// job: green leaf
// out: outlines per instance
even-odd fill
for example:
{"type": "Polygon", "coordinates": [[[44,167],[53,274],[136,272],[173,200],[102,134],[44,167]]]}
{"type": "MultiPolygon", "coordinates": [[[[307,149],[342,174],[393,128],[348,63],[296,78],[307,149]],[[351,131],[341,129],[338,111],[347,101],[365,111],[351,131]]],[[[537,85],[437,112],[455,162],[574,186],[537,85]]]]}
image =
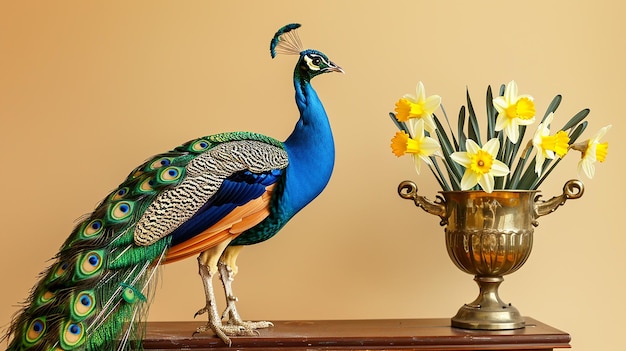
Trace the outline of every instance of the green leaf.
{"type": "Polygon", "coordinates": [[[520,125],[518,128],[519,128],[519,133],[518,142],[514,145],[515,153],[513,153],[512,157],[514,157],[516,152],[518,152],[515,150],[519,148],[519,145],[524,139],[527,128],[527,126],[520,125]]]}
{"type": "Polygon", "coordinates": [[[434,156],[430,156],[430,158],[432,162],[432,166],[429,166],[433,174],[443,190],[448,191],[452,190],[452,189],[445,180],[445,178],[438,164],[437,158],[434,156]]]}
{"type": "Polygon", "coordinates": [[[477,119],[471,100],[468,88],[466,91],[467,104],[469,117],[468,118],[469,122],[468,129],[468,134],[469,138],[475,141],[478,145],[482,147],[482,143],[480,138],[479,125],[477,119]]]}
{"type": "Polygon", "coordinates": [[[517,165],[513,171],[513,175],[510,178],[510,180],[507,185],[507,188],[513,189],[517,189],[521,174],[527,159],[530,155],[532,148],[527,148],[523,155],[520,158],[517,165]]]}
{"type": "Polygon", "coordinates": [[[569,143],[570,145],[576,142],[576,141],[582,134],[587,127],[588,123],[588,121],[584,121],[575,128],[569,135],[570,139],[569,143]]]}
{"type": "Polygon", "coordinates": [[[531,186],[529,190],[534,190],[538,189],[538,188],[548,176],[555,168],[561,160],[559,157],[548,170],[546,170],[550,164],[552,160],[546,160],[546,161],[542,167],[542,174],[541,178],[536,180],[531,186]]]}
{"type": "Polygon", "coordinates": [[[389,115],[392,120],[399,130],[403,131],[410,135],[407,125],[403,122],[398,121],[395,114],[390,112],[389,115]]]}
{"type": "Polygon", "coordinates": [[[503,177],[495,177],[494,180],[494,190],[500,189],[504,189],[504,187],[506,176],[501,176],[503,177]]]}
{"type": "Polygon", "coordinates": [[[487,124],[487,137],[489,140],[496,137],[495,127],[495,123],[497,118],[497,111],[493,104],[493,98],[492,93],[491,86],[488,86],[486,97],[486,102],[487,124]]]}
{"type": "Polygon", "coordinates": [[[565,124],[561,130],[566,130],[571,128],[577,125],[585,118],[586,118],[590,111],[589,109],[583,109],[574,116],[565,124]]]}
{"type": "MultiPolygon", "coordinates": [[[[450,182],[451,180],[453,190],[461,190],[460,181],[461,178],[453,177],[455,176],[450,176],[450,182]]],[[[448,162],[445,162],[446,168],[449,175],[453,172],[450,167],[448,162]]]]}
{"type": "Polygon", "coordinates": [[[509,146],[508,149],[512,149],[511,150],[505,162],[509,167],[512,165],[513,161],[517,154],[522,143],[524,134],[525,134],[527,126],[520,126],[520,136],[518,140],[518,143],[515,143],[515,144],[507,142],[508,146],[509,146]]]}
{"type": "Polygon", "coordinates": [[[530,190],[532,186],[537,180],[537,175],[534,170],[536,162],[534,158],[530,161],[530,162],[519,182],[517,188],[518,189],[526,190],[530,190]]]}
{"type": "Polygon", "coordinates": [[[506,85],[504,84],[503,83],[500,87],[499,96],[503,96],[506,89],[506,85]]]}
{"type": "Polygon", "coordinates": [[[461,151],[466,151],[466,146],[465,148],[467,138],[464,131],[465,113],[465,106],[462,106],[459,112],[458,121],[458,127],[459,145],[458,150],[461,151]]]}
{"type": "Polygon", "coordinates": [[[497,153],[500,155],[501,153],[502,157],[498,159],[508,165],[508,160],[510,159],[511,155],[514,145],[510,142],[508,138],[504,139],[504,144],[500,144],[500,149],[502,152],[497,153]]]}
{"type": "Polygon", "coordinates": [[[561,95],[556,95],[551,102],[546,111],[543,118],[542,117],[542,122],[551,112],[555,112],[559,106],[562,99],[561,95]]]}
{"type": "Polygon", "coordinates": [[[463,171],[460,166],[450,158],[450,155],[455,152],[455,151],[439,120],[436,116],[433,116],[433,119],[437,126],[436,133],[438,137],[440,144],[442,148],[443,155],[450,174],[451,182],[454,183],[453,178],[454,176],[458,182],[462,177],[463,171]]]}
{"type": "MultiPolygon", "coordinates": [[[[440,107],[444,115],[444,119],[445,118],[451,135],[455,146],[455,150],[459,151],[459,144],[456,139],[455,135],[450,124],[450,122],[446,112],[442,104],[440,107]]],[[[433,116],[435,116],[434,113],[433,116]]]]}
{"type": "Polygon", "coordinates": [[[500,132],[496,134],[498,135],[497,136],[499,141],[499,143],[501,146],[498,152],[498,154],[496,158],[499,160],[503,160],[504,159],[505,149],[505,143],[509,142],[507,137],[506,139],[504,135],[504,134],[500,132]]]}

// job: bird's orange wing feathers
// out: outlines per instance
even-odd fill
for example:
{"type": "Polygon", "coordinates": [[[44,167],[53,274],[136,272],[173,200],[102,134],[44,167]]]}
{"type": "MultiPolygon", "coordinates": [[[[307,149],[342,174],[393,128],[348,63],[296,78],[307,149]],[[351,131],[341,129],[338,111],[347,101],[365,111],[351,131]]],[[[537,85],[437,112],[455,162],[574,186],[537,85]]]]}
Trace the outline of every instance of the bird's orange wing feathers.
{"type": "Polygon", "coordinates": [[[170,263],[196,255],[227,240],[232,240],[246,230],[251,228],[263,221],[269,214],[269,203],[274,185],[266,186],[266,192],[261,196],[243,205],[237,207],[217,223],[193,238],[170,248],[165,259],[165,263],[170,263]]]}

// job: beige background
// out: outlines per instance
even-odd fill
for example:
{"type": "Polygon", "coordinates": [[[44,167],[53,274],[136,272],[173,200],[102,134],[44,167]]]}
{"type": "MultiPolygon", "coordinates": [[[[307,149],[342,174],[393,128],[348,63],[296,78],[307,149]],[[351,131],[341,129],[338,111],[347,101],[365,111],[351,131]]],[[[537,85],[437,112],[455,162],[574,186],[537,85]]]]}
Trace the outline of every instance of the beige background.
{"type": "MultiPolygon", "coordinates": [[[[0,135],[2,165],[1,246],[0,325],[6,325],[35,280],[82,214],[87,213],[142,160],[198,136],[233,130],[253,130],[284,139],[297,119],[291,77],[295,56],[269,57],[268,42],[277,28],[292,21],[304,24],[299,34],[306,46],[324,51],[348,73],[319,77],[313,82],[330,115],[337,142],[337,162],[334,176],[326,191],[271,241],[244,250],[240,260],[240,273],[235,285],[241,312],[246,319],[335,319],[451,317],[463,303],[472,301],[478,291],[470,276],[456,269],[447,256],[437,219],[396,196],[396,184],[405,179],[417,180],[422,193],[434,198],[438,187],[430,174],[415,175],[408,158],[395,159],[388,146],[395,129],[386,116],[401,95],[414,92],[415,83],[423,80],[428,94],[440,94],[449,114],[455,118],[468,85],[478,111],[484,111],[484,89],[516,79],[522,93],[533,94],[540,114],[558,92],[565,97],[556,118],[558,126],[583,107],[592,109],[587,137],[611,122],[609,161],[598,166],[595,180],[585,180],[586,194],[539,221],[532,257],[520,271],[508,277],[500,290],[502,297],[528,315],[571,333],[573,350],[624,350],[624,261],[623,210],[624,112],[626,5],[619,1],[317,1],[187,1],[29,2],[3,1],[0,5],[0,135]]],[[[150,315],[150,320],[189,320],[204,301],[195,259],[165,267],[150,315]]],[[[559,194],[565,181],[576,176],[577,155],[569,155],[541,190],[548,197],[559,194]]]]}

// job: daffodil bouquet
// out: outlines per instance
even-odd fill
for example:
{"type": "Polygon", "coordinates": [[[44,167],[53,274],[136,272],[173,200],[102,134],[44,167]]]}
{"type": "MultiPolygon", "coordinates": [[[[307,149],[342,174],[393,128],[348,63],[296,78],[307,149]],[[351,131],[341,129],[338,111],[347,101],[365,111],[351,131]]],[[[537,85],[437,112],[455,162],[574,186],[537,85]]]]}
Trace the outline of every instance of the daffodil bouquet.
{"type": "Polygon", "coordinates": [[[457,130],[455,134],[438,95],[426,96],[422,82],[417,83],[416,96],[405,95],[396,102],[395,113],[389,113],[399,130],[391,141],[392,152],[398,157],[409,154],[414,158],[416,172],[420,174],[422,162],[427,164],[444,191],[457,190],[482,190],[489,192],[499,189],[536,190],[566,154],[573,150],[582,153],[578,166],[578,174],[592,178],[595,171],[595,161],[605,161],[609,143],[600,141],[611,126],[603,127],[591,138],[581,142],[576,142],[586,129],[588,123],[585,119],[589,113],[589,109],[584,109],[576,114],[559,130],[552,135],[550,130],[554,115],[561,101],[561,96],[557,95],[549,105],[532,138],[524,143],[525,130],[536,121],[534,99],[529,95],[519,95],[515,80],[506,85],[502,85],[498,95],[494,98],[490,86],[487,90],[486,97],[487,132],[485,142],[481,137],[478,120],[469,93],[466,94],[467,106],[462,106],[459,112],[457,130]],[[450,135],[446,131],[441,121],[435,114],[436,109],[441,109],[450,135]]]}

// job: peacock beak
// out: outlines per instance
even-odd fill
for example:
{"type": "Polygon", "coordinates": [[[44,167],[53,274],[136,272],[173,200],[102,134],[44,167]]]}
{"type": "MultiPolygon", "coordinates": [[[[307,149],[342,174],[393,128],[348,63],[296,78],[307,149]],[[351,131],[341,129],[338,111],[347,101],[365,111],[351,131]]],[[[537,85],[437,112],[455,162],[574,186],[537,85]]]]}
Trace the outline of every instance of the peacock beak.
{"type": "Polygon", "coordinates": [[[345,71],[340,67],[332,62],[330,62],[330,66],[325,69],[325,72],[334,72],[345,73],[345,71]]]}

